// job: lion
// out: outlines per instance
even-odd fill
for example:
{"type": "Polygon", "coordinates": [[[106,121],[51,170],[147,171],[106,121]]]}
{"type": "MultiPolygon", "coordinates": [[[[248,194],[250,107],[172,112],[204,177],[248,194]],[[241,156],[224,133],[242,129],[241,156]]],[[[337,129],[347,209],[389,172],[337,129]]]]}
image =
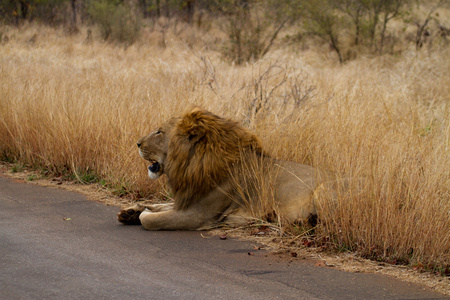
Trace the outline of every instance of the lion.
{"type": "Polygon", "coordinates": [[[317,199],[318,191],[324,189],[330,179],[328,173],[300,163],[276,160],[265,153],[257,136],[237,122],[220,117],[208,111],[198,108],[193,108],[180,117],[173,118],[154,131],[140,139],[137,143],[140,156],[150,162],[147,175],[154,180],[164,175],[174,203],[146,205],[137,204],[123,209],[118,213],[118,221],[124,224],[140,224],[147,230],[200,230],[213,227],[219,224],[236,225],[246,224],[251,217],[277,216],[288,222],[305,222],[317,216],[318,204],[317,199]],[[259,170],[247,165],[253,161],[264,167],[260,170],[265,170],[258,178],[270,177],[273,189],[273,205],[265,206],[257,203],[261,197],[258,193],[261,189],[247,177],[242,170],[259,170]],[[252,215],[252,209],[255,205],[263,208],[259,216],[252,215]]]}

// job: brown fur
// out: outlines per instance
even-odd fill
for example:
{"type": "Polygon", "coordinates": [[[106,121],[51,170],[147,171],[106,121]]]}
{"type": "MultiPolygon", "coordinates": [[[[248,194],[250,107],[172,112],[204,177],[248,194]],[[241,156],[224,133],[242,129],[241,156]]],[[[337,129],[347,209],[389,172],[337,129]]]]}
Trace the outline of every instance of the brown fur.
{"type": "Polygon", "coordinates": [[[174,195],[176,209],[187,209],[191,204],[214,188],[228,177],[228,171],[232,164],[238,161],[242,150],[247,148],[261,152],[262,148],[259,139],[252,133],[242,127],[237,123],[198,109],[185,114],[170,134],[168,146],[170,150],[167,155],[167,166],[166,166],[168,181],[174,195]]]}
{"type": "Polygon", "coordinates": [[[316,208],[319,192],[329,185],[325,180],[326,174],[309,166],[291,162],[279,161],[263,155],[260,141],[255,135],[234,121],[222,118],[202,109],[196,108],[189,111],[179,118],[172,119],[157,130],[142,138],[137,142],[141,156],[152,164],[149,168],[149,176],[154,179],[166,173],[169,187],[174,199],[174,204],[159,204],[146,206],[138,205],[122,209],[118,215],[119,221],[125,224],[141,223],[147,230],[188,230],[201,229],[222,222],[230,224],[244,223],[254,213],[253,206],[264,207],[260,214],[271,215],[276,208],[276,214],[288,221],[304,220],[317,213],[316,208]],[[265,183],[274,191],[269,193],[273,199],[273,206],[260,205],[261,197],[259,183],[264,183],[266,177],[271,178],[265,183]],[[252,165],[250,160],[265,167],[261,169],[252,165]],[[246,169],[250,172],[250,176],[244,175],[246,169]],[[251,178],[258,179],[252,182],[251,178]]]}

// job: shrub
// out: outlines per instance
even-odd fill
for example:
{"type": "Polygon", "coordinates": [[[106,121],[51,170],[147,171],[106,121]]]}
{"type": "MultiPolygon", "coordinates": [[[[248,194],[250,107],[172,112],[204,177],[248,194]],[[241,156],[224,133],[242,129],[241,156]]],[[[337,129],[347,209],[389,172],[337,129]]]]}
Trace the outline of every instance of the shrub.
{"type": "Polygon", "coordinates": [[[225,58],[237,64],[241,64],[252,60],[256,60],[266,55],[274,43],[280,31],[290,19],[290,17],[282,14],[283,5],[276,5],[269,0],[261,1],[231,0],[217,0],[215,10],[221,13],[225,21],[222,30],[227,34],[228,38],[222,49],[222,53],[225,58]]]}
{"type": "Polygon", "coordinates": [[[89,3],[88,8],[88,13],[93,21],[99,28],[101,36],[104,40],[109,40],[130,45],[134,43],[139,36],[140,30],[140,21],[137,15],[133,12],[133,8],[128,5],[117,0],[94,0],[89,3]]]}

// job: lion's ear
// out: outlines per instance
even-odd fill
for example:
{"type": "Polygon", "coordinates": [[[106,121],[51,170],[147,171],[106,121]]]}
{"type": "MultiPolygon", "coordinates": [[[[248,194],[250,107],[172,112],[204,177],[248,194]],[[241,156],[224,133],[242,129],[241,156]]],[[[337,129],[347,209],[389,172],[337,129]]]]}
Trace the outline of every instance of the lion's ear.
{"type": "Polygon", "coordinates": [[[189,130],[189,141],[194,144],[196,143],[205,136],[206,133],[204,128],[200,127],[201,126],[196,126],[196,127],[189,130]]]}
{"type": "Polygon", "coordinates": [[[190,143],[195,144],[199,141],[205,136],[206,132],[205,125],[205,121],[207,117],[207,113],[198,108],[194,108],[194,109],[184,115],[181,120],[178,126],[181,132],[185,134],[188,138],[190,143]]]}

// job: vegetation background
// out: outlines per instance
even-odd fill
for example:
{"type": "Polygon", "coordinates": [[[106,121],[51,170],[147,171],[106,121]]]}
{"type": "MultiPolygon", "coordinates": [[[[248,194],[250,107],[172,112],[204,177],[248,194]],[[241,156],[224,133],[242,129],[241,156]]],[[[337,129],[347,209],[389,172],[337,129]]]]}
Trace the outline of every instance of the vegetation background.
{"type": "Polygon", "coordinates": [[[335,207],[322,206],[320,222],[311,232],[292,224],[281,224],[289,234],[299,235],[295,243],[345,251],[353,251],[364,257],[396,264],[402,264],[448,276],[450,265],[450,54],[449,46],[450,1],[376,0],[215,0],[211,1],[151,0],[1,0],[0,6],[0,159],[13,164],[13,171],[25,166],[41,170],[43,175],[71,178],[83,183],[97,182],[120,195],[130,195],[137,199],[168,196],[163,182],[150,183],[146,174],[146,164],[138,155],[135,144],[138,138],[152,130],[161,122],[194,104],[240,121],[260,136],[266,148],[274,157],[308,164],[366,180],[364,191],[354,189],[340,198],[335,207]]]}

